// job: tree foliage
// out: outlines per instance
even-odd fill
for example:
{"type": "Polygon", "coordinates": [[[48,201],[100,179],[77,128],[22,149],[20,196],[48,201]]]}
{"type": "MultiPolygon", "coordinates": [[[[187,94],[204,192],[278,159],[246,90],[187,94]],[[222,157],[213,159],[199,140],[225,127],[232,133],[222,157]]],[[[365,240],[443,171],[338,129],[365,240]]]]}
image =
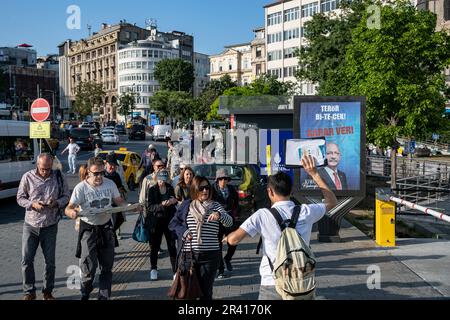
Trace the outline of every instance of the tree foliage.
{"type": "Polygon", "coordinates": [[[170,118],[175,119],[181,122],[187,122],[192,116],[192,109],[194,101],[189,93],[183,92],[162,90],[155,93],[155,94],[151,99],[150,105],[152,110],[157,111],[161,117],[166,118],[170,118]]]}
{"type": "Polygon", "coordinates": [[[125,122],[127,122],[127,118],[130,113],[132,113],[135,108],[136,104],[136,99],[139,95],[139,93],[133,92],[126,92],[121,95],[119,99],[117,107],[118,109],[118,113],[123,116],[125,117],[125,122]]]}
{"type": "MultiPolygon", "coordinates": [[[[290,82],[279,82],[275,76],[266,75],[262,75],[253,82],[248,85],[241,87],[233,87],[224,91],[222,95],[224,100],[229,107],[249,108],[271,106],[277,106],[287,104],[288,97],[292,95],[296,89],[295,85],[290,82]]],[[[208,120],[213,120],[222,118],[218,114],[220,99],[217,97],[211,107],[211,111],[208,115],[208,120]]]]}
{"type": "Polygon", "coordinates": [[[155,70],[154,74],[155,78],[159,83],[162,90],[171,91],[178,91],[191,92],[195,78],[194,72],[194,68],[192,64],[184,60],[180,59],[164,59],[155,66],[155,70]]]}
{"type": "Polygon", "coordinates": [[[90,81],[87,81],[79,83],[76,89],[75,102],[73,106],[72,111],[83,118],[87,116],[92,114],[93,109],[102,105],[106,94],[103,88],[102,84],[90,81]]]}
{"type": "Polygon", "coordinates": [[[377,3],[381,13],[380,28],[371,28],[367,21],[372,19],[372,13],[365,8],[374,1],[362,0],[352,2],[344,14],[335,21],[323,15],[317,15],[306,25],[309,47],[301,50],[299,60],[304,70],[299,72],[298,79],[314,81],[319,84],[318,95],[354,95],[367,97],[367,138],[381,147],[396,146],[396,137],[400,135],[419,138],[426,133],[437,129],[442,123],[444,107],[448,92],[443,72],[450,62],[450,36],[443,32],[436,32],[436,16],[428,11],[417,10],[407,0],[400,0],[384,5],[377,3]]]}

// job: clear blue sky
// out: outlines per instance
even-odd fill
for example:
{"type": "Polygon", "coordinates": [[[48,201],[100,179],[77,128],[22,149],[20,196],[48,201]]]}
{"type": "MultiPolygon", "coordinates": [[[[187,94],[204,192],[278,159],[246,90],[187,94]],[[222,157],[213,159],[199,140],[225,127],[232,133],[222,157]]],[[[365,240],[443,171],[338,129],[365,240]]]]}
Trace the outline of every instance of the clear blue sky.
{"type": "Polygon", "coordinates": [[[25,0],[2,1],[1,6],[2,17],[0,21],[0,46],[15,46],[22,43],[32,44],[40,56],[52,53],[57,53],[57,45],[68,39],[77,40],[87,37],[88,33],[87,24],[92,25],[92,32],[98,31],[102,23],[114,24],[124,19],[128,22],[144,27],[146,19],[153,18],[157,20],[159,30],[164,31],[179,30],[193,35],[195,40],[195,51],[208,54],[215,54],[220,53],[225,45],[248,42],[253,39],[252,29],[264,25],[264,12],[263,5],[274,2],[274,0],[130,0],[126,1],[86,0],[44,0],[38,1],[25,0]],[[66,26],[66,22],[69,16],[66,12],[69,5],[78,5],[81,10],[81,30],[69,30],[66,26]]]}

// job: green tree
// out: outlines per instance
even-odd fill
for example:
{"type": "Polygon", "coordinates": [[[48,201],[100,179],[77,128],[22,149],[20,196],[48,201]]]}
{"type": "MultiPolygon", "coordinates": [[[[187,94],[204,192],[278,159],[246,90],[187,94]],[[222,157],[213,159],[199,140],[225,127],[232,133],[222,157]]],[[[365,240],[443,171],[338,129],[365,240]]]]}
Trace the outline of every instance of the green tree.
{"type": "MultiPolygon", "coordinates": [[[[399,147],[396,139],[399,135],[418,138],[431,131],[435,130],[441,126],[445,103],[448,93],[443,72],[450,62],[450,36],[443,32],[436,32],[436,16],[429,11],[417,10],[406,0],[400,0],[382,6],[378,3],[381,14],[380,28],[370,28],[368,22],[373,12],[367,12],[360,4],[367,5],[372,1],[355,1],[355,12],[349,14],[354,20],[359,14],[361,18],[355,25],[355,21],[339,24],[334,28],[324,29],[322,38],[339,39],[334,42],[326,41],[322,44],[314,43],[315,51],[304,50],[300,56],[300,61],[308,70],[299,74],[299,78],[305,78],[319,83],[319,93],[329,95],[358,95],[367,97],[367,140],[383,148],[390,146],[395,150],[399,147]],[[341,38],[350,34],[348,44],[341,38]],[[325,65],[320,64],[321,54],[325,65]],[[331,55],[332,51],[337,56],[333,59],[331,55]],[[325,70],[331,67],[335,70],[325,70]],[[324,52],[319,51],[322,46],[324,52]]],[[[395,152],[392,152],[392,179],[395,185],[395,174],[396,162],[395,152]]],[[[312,33],[308,24],[307,29],[308,40],[314,42],[312,33]]],[[[313,20],[327,19],[321,16],[315,16],[313,20]]]]}
{"type": "Polygon", "coordinates": [[[237,86],[237,83],[233,81],[229,75],[223,75],[220,79],[216,79],[212,80],[202,92],[200,96],[195,100],[193,113],[194,115],[194,120],[206,120],[204,119],[213,120],[208,116],[211,111],[211,107],[218,98],[226,90],[237,86]]]}
{"type": "Polygon", "coordinates": [[[120,97],[117,105],[118,111],[119,114],[125,117],[125,124],[127,124],[127,119],[129,114],[132,113],[135,108],[136,104],[136,98],[139,97],[139,93],[135,92],[125,92],[127,93],[123,93],[120,97]]]}
{"type": "Polygon", "coordinates": [[[181,122],[186,122],[193,117],[192,109],[194,101],[192,97],[189,93],[185,92],[171,91],[164,90],[160,90],[153,96],[150,102],[151,109],[159,113],[160,116],[164,118],[169,118],[172,120],[177,120],[181,122]]]}
{"type": "Polygon", "coordinates": [[[180,59],[164,59],[155,66],[155,70],[154,74],[155,78],[159,83],[162,90],[171,91],[178,91],[191,92],[195,78],[194,73],[194,68],[192,64],[184,60],[180,59]]]}
{"type": "Polygon", "coordinates": [[[92,110],[96,107],[98,107],[103,104],[104,99],[106,95],[102,85],[95,82],[89,81],[84,82],[80,82],[76,89],[75,102],[73,106],[72,111],[83,118],[87,116],[92,114],[92,110]]]}
{"type": "MultiPolygon", "coordinates": [[[[288,98],[293,95],[296,87],[293,83],[289,82],[282,83],[274,76],[266,75],[262,75],[249,85],[241,87],[233,87],[226,90],[221,95],[229,107],[249,108],[262,107],[268,107],[288,104],[288,98]]],[[[213,103],[207,117],[208,120],[214,120],[223,118],[218,113],[220,101],[218,96],[213,103]]]]}

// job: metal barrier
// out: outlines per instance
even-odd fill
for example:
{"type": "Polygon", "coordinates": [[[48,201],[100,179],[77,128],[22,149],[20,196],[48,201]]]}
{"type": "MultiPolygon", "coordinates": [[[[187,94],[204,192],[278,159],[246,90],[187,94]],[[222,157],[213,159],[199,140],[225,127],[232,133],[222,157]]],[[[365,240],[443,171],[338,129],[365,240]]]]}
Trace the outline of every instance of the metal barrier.
{"type": "Polygon", "coordinates": [[[403,205],[412,209],[420,211],[433,216],[434,217],[439,219],[450,223],[450,216],[448,216],[443,213],[438,212],[429,208],[424,207],[407,201],[402,199],[391,196],[389,199],[393,202],[397,203],[398,204],[403,205]]]}
{"type": "Polygon", "coordinates": [[[399,198],[392,195],[391,190],[386,188],[378,188],[376,191],[375,220],[375,240],[378,245],[385,247],[390,247],[395,246],[396,205],[404,206],[414,210],[417,210],[426,214],[447,222],[450,223],[450,216],[446,215],[443,213],[434,210],[399,198]]]}

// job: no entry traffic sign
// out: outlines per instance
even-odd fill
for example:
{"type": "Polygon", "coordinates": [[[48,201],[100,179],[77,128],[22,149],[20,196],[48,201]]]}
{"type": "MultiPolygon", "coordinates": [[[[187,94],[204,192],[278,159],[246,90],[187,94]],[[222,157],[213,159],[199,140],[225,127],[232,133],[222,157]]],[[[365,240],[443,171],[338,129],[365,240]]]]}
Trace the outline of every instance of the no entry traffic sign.
{"type": "Polygon", "coordinates": [[[37,122],[42,122],[47,120],[50,114],[50,106],[47,100],[40,98],[36,100],[32,103],[31,110],[31,115],[33,119],[37,122]]]}

